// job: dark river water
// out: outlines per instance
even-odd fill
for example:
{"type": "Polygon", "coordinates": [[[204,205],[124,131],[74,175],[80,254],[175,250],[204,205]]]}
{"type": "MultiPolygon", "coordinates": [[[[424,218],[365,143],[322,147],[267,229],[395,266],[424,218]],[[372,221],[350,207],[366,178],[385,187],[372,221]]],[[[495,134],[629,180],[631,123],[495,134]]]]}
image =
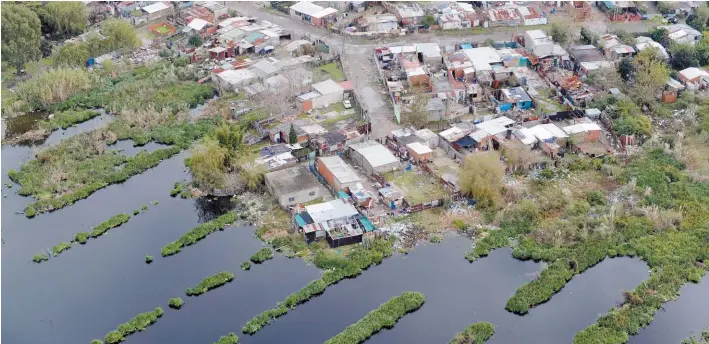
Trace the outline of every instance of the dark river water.
{"type": "MultiPolygon", "coordinates": [[[[352,280],[345,280],[251,336],[239,334],[243,324],[254,315],[266,309],[319,276],[319,270],[298,259],[288,259],[280,255],[262,265],[254,265],[251,271],[244,272],[238,267],[262,246],[249,226],[235,226],[212,235],[172,257],[160,258],[160,248],[199,224],[229,210],[229,203],[222,200],[189,200],[168,197],[173,184],[188,177],[183,164],[184,152],[119,185],[112,185],[71,206],[52,213],[41,214],[30,220],[17,212],[33,199],[16,196],[17,184],[11,189],[3,187],[2,218],[2,343],[23,344],[90,343],[136,315],[161,305],[166,313],[156,324],[127,338],[127,343],[211,343],[228,332],[236,332],[244,343],[322,343],[387,300],[407,290],[425,293],[427,302],[419,311],[403,317],[394,329],[381,332],[368,341],[374,343],[445,343],[472,322],[491,321],[497,328],[491,343],[571,343],[574,333],[592,324],[598,316],[621,301],[621,291],[633,288],[648,276],[647,266],[641,261],[625,258],[609,259],[572,280],[561,292],[523,317],[506,312],[503,306],[519,285],[532,279],[540,270],[539,264],[514,260],[506,248],[470,265],[462,256],[471,247],[468,239],[451,235],[440,244],[428,244],[412,250],[409,255],[396,255],[352,280]],[[101,237],[76,246],[42,264],[33,264],[30,257],[121,212],[129,213],[145,204],[149,209],[101,237]],[[197,297],[185,297],[184,292],[205,277],[224,270],[235,273],[234,282],[197,297]],[[180,296],[186,301],[181,311],[167,308],[168,298],[180,296]],[[151,265],[144,264],[146,254],[155,257],[151,265]]],[[[701,284],[684,286],[680,300],[668,304],[651,325],[630,342],[635,343],[676,343],[706,326],[709,315],[709,278],[705,278],[701,284]]],[[[31,158],[36,147],[8,146],[2,147],[2,183],[10,183],[6,172],[31,158]]],[[[107,123],[106,115],[68,130],[54,132],[44,144],[55,144],[65,137],[107,123]]],[[[139,150],[124,142],[112,147],[133,155],[139,150]]],[[[160,145],[148,145],[143,149],[156,149],[160,145]]]]}

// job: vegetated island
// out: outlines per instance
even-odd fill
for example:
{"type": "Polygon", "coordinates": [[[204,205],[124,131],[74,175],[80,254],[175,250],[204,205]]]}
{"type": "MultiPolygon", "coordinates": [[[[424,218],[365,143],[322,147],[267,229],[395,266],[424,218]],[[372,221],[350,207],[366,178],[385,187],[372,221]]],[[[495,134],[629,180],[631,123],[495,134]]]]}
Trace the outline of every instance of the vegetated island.
{"type": "Polygon", "coordinates": [[[230,211],[225,214],[217,218],[199,225],[183,235],[179,239],[164,246],[161,251],[162,256],[165,257],[179,253],[183,247],[191,245],[203,239],[207,236],[219,230],[223,230],[227,226],[232,224],[237,220],[237,216],[234,211],[230,211]]]}
{"type": "Polygon", "coordinates": [[[457,334],[448,344],[484,344],[494,335],[495,329],[493,324],[488,322],[478,322],[466,327],[464,331],[457,334]]]}
{"type": "Polygon", "coordinates": [[[204,279],[193,288],[188,288],[186,291],[186,295],[191,296],[197,296],[202,294],[212,289],[214,289],[232,281],[234,277],[232,273],[224,271],[213,275],[208,277],[204,279]]]}
{"type": "MultiPolygon", "coordinates": [[[[156,309],[150,312],[141,313],[127,322],[118,326],[117,329],[110,332],[105,336],[104,340],[106,344],[114,344],[122,342],[126,336],[130,335],[138,331],[142,331],[149,326],[156,322],[163,314],[163,308],[157,307],[156,309]]],[[[104,343],[97,339],[94,339],[91,344],[104,343]]]]}

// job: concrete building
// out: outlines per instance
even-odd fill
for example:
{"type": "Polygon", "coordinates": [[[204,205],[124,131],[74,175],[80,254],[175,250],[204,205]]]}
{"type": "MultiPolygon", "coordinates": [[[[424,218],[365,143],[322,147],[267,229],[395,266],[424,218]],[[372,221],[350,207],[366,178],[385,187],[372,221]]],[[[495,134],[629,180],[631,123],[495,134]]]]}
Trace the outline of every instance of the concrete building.
{"type": "Polygon", "coordinates": [[[371,32],[389,32],[393,30],[398,29],[398,21],[396,16],[388,14],[378,14],[374,15],[365,15],[359,24],[360,29],[364,31],[371,32]]]}
{"type": "Polygon", "coordinates": [[[445,112],[446,106],[440,98],[430,98],[427,103],[426,108],[429,114],[429,121],[437,121],[441,120],[445,118],[445,112]]]}
{"type": "Polygon", "coordinates": [[[549,37],[541,30],[531,30],[525,32],[524,36],[525,48],[533,53],[536,57],[545,57],[553,54],[554,46],[554,41],[549,37]]]}
{"type": "Polygon", "coordinates": [[[437,43],[416,43],[416,51],[420,60],[425,64],[434,68],[441,67],[443,63],[442,58],[440,47],[437,43]]]}
{"type": "Polygon", "coordinates": [[[203,37],[207,35],[207,31],[211,24],[205,20],[198,18],[193,18],[188,24],[182,31],[183,33],[190,34],[198,34],[203,37]]]}
{"type": "Polygon", "coordinates": [[[324,8],[311,2],[301,1],[289,7],[291,16],[297,17],[304,21],[308,22],[312,25],[318,27],[323,27],[327,25],[327,23],[332,22],[336,19],[337,14],[337,10],[333,8],[324,8]]]}
{"type": "Polygon", "coordinates": [[[306,242],[312,242],[326,238],[331,247],[337,247],[361,242],[363,233],[373,231],[374,228],[370,221],[361,215],[352,204],[343,199],[337,199],[328,202],[306,206],[303,210],[295,215],[295,221],[298,231],[302,233],[306,242]]]}
{"type": "Polygon", "coordinates": [[[146,6],[141,9],[145,14],[148,21],[160,19],[166,17],[174,12],[174,8],[171,3],[162,2],[158,2],[150,5],[146,6]]]}
{"type": "Polygon", "coordinates": [[[344,101],[344,88],[331,79],[329,79],[322,82],[311,85],[313,90],[314,91],[298,96],[296,100],[299,106],[302,111],[308,111],[312,109],[323,108],[335,103],[344,101]]]}
{"type": "Polygon", "coordinates": [[[679,81],[683,83],[687,86],[699,86],[703,84],[709,84],[709,73],[701,69],[694,67],[690,67],[678,72],[678,77],[679,81]]]}
{"type": "Polygon", "coordinates": [[[300,165],[268,173],[264,176],[265,184],[269,191],[278,201],[282,207],[287,208],[294,205],[308,202],[324,196],[328,193],[306,166],[300,165]]]}
{"type": "Polygon", "coordinates": [[[316,164],[316,169],[325,180],[329,186],[333,188],[334,191],[348,190],[352,191],[360,188],[356,185],[362,182],[360,178],[355,172],[352,167],[344,162],[339,156],[335,155],[336,156],[322,157],[318,157],[316,164]]]}
{"type": "Polygon", "coordinates": [[[563,131],[572,138],[574,143],[589,142],[596,142],[600,140],[601,132],[601,128],[598,124],[594,123],[589,120],[588,122],[578,123],[573,125],[562,127],[563,131]]]}
{"type": "Polygon", "coordinates": [[[605,34],[600,37],[598,41],[598,45],[603,51],[607,59],[614,60],[619,60],[626,57],[632,56],[635,52],[634,48],[624,44],[617,35],[609,34],[605,34]]]}
{"type": "Polygon", "coordinates": [[[439,139],[438,135],[429,129],[428,128],[424,128],[417,131],[415,135],[420,138],[422,142],[424,142],[432,149],[438,147],[438,141],[439,139]]]}
{"type": "Polygon", "coordinates": [[[674,24],[667,26],[660,26],[657,28],[663,28],[667,30],[669,34],[669,38],[676,43],[682,44],[687,43],[693,45],[700,41],[702,37],[702,33],[685,24],[674,24]]]}
{"type": "Polygon", "coordinates": [[[213,76],[213,80],[221,87],[226,90],[232,91],[236,91],[240,88],[248,85],[253,82],[257,79],[256,75],[247,69],[232,70],[223,71],[213,76]]]}
{"type": "Polygon", "coordinates": [[[426,162],[430,161],[432,156],[432,152],[431,148],[426,145],[419,142],[413,142],[406,145],[409,156],[418,162],[422,161],[426,162]]]}
{"type": "Polygon", "coordinates": [[[201,7],[207,9],[212,15],[215,21],[224,17],[228,16],[228,10],[225,6],[214,1],[206,1],[202,2],[195,3],[197,7],[201,7]]]}
{"type": "Polygon", "coordinates": [[[350,155],[354,161],[368,173],[383,173],[391,171],[399,167],[400,163],[399,159],[392,154],[387,147],[375,141],[368,141],[356,144],[350,146],[350,155]]]}
{"type": "Polygon", "coordinates": [[[392,11],[403,26],[415,26],[419,25],[421,20],[425,14],[422,8],[418,4],[414,3],[408,4],[398,3],[394,3],[392,11]]]}

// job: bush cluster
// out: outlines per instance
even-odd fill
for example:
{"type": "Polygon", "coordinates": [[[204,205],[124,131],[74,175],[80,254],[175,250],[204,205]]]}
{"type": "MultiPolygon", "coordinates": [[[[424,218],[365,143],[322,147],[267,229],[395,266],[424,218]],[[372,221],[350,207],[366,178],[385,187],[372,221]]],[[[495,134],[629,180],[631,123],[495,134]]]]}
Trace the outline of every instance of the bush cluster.
{"type": "Polygon", "coordinates": [[[184,303],[182,299],[178,297],[174,298],[171,298],[169,301],[169,307],[175,309],[180,309],[184,303]]]}
{"type": "Polygon", "coordinates": [[[269,248],[262,248],[255,254],[250,257],[251,262],[258,264],[259,264],[265,261],[273,258],[273,251],[269,248]]]}
{"type": "Polygon", "coordinates": [[[141,313],[126,323],[119,325],[116,330],[111,331],[105,336],[104,340],[106,344],[113,344],[122,342],[126,336],[130,335],[138,331],[142,331],[149,326],[156,322],[163,314],[163,308],[157,307],[156,309],[150,312],[141,313]]]}
{"type": "Polygon", "coordinates": [[[473,324],[469,326],[462,332],[457,334],[454,339],[453,338],[448,344],[484,344],[488,340],[494,335],[495,329],[493,324],[488,322],[479,322],[473,324]]]}
{"type": "Polygon", "coordinates": [[[365,341],[370,337],[385,328],[389,329],[393,327],[400,318],[409,313],[417,310],[425,303],[425,297],[422,293],[416,292],[403,292],[400,296],[394,297],[366,315],[356,323],[347,327],[345,330],[334,337],[326,341],[325,344],[344,344],[361,343],[365,341]]]}
{"type": "Polygon", "coordinates": [[[239,342],[239,338],[232,332],[229,333],[229,334],[225,336],[221,336],[219,340],[213,344],[238,344],[239,342]]]}
{"type": "Polygon", "coordinates": [[[237,218],[236,212],[230,211],[225,214],[215,219],[198,226],[186,233],[177,240],[162,247],[162,256],[164,257],[173,255],[179,253],[182,247],[191,245],[203,239],[208,235],[218,230],[223,230],[225,226],[227,226],[235,222],[237,218]]]}
{"type": "Polygon", "coordinates": [[[204,279],[198,284],[193,288],[188,288],[185,293],[189,296],[197,296],[202,294],[210,290],[221,286],[233,280],[234,276],[232,273],[226,272],[220,272],[204,279]]]}

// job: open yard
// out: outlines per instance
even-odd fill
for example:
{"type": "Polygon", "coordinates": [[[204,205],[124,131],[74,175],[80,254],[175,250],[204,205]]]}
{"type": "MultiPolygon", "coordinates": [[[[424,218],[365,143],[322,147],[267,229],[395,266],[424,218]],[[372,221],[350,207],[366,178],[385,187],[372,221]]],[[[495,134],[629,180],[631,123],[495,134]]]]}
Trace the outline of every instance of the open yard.
{"type": "Polygon", "coordinates": [[[446,197],[448,193],[444,187],[433,177],[420,170],[414,170],[410,171],[396,171],[385,174],[385,178],[397,187],[402,190],[404,198],[410,205],[414,205],[446,197]]]}
{"type": "Polygon", "coordinates": [[[342,69],[336,62],[332,62],[318,67],[313,68],[313,82],[315,83],[330,79],[338,82],[346,80],[346,78],[342,69]]]}

